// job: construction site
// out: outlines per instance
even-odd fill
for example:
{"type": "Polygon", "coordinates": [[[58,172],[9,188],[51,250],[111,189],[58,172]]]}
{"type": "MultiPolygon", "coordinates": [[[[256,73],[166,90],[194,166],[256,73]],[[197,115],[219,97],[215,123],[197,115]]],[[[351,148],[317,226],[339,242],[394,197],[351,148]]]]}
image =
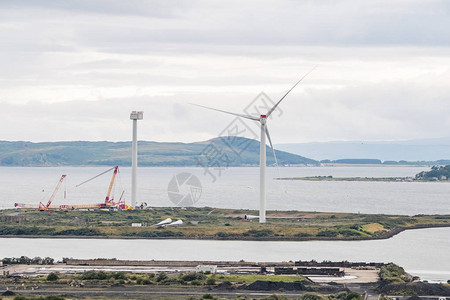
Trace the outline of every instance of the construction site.
{"type": "MultiPolygon", "coordinates": [[[[112,176],[108,187],[104,201],[90,204],[75,204],[71,203],[56,205],[51,205],[64,182],[67,175],[63,174],[57,183],[47,202],[39,202],[39,204],[21,203],[15,203],[14,207],[18,209],[38,209],[39,211],[52,212],[56,210],[64,211],[73,210],[82,210],[86,211],[93,210],[129,210],[135,208],[126,204],[124,197],[125,192],[121,186],[117,187],[117,178],[119,175],[119,166],[115,166],[74,186],[77,188],[87,183],[92,181],[101,176],[112,172],[112,176]],[[115,187],[119,191],[120,195],[117,200],[112,193],[115,187]]],[[[65,189],[62,193],[65,200],[66,200],[66,192],[65,189]]],[[[144,208],[143,202],[140,207],[144,208]]]]}

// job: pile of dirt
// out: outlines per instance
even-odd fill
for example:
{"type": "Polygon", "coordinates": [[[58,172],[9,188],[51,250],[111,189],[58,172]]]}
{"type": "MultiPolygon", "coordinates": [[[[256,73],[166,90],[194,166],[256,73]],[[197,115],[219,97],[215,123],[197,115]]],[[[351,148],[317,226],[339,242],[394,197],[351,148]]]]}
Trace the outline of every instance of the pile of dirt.
{"type": "Polygon", "coordinates": [[[402,283],[392,283],[382,282],[376,290],[379,293],[390,295],[419,295],[442,296],[450,296],[450,287],[440,284],[435,284],[422,282],[402,283]]]}
{"type": "Polygon", "coordinates": [[[5,296],[12,296],[17,295],[12,291],[8,290],[4,292],[0,295],[5,296]]]}

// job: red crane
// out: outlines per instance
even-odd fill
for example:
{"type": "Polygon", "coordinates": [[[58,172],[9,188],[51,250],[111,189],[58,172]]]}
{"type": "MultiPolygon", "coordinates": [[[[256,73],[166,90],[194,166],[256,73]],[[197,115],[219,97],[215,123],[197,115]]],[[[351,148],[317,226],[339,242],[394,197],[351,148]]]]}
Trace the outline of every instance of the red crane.
{"type": "Polygon", "coordinates": [[[46,205],[44,205],[41,201],[39,205],[39,210],[42,211],[48,211],[51,204],[56,195],[56,194],[60,187],[63,181],[66,176],[67,175],[62,175],[51,196],[46,205]]]}
{"type": "MultiPolygon", "coordinates": [[[[114,198],[110,198],[111,196],[112,189],[114,185],[116,176],[119,172],[118,168],[120,167],[116,166],[115,166],[81,183],[76,186],[77,187],[78,187],[112,170],[114,170],[110,183],[108,188],[104,206],[108,207],[117,205],[114,201],[114,198]]],[[[123,203],[122,202],[122,196],[120,200],[119,199],[119,204],[123,203]]]]}
{"type": "Polygon", "coordinates": [[[115,178],[118,172],[118,166],[116,166],[115,165],[114,170],[107,193],[105,200],[105,205],[108,206],[113,206],[115,205],[114,200],[114,198],[110,199],[111,192],[114,184],[115,178]]]}

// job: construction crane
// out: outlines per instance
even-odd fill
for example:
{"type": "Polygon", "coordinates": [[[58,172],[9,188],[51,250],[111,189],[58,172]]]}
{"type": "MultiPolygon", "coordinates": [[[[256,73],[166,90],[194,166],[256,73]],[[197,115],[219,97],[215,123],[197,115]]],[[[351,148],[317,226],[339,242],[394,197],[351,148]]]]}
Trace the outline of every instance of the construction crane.
{"type": "Polygon", "coordinates": [[[89,182],[98,177],[109,172],[109,171],[114,170],[113,173],[107,192],[105,199],[104,207],[108,208],[111,207],[116,207],[120,209],[129,209],[132,207],[127,206],[123,200],[122,199],[124,192],[122,192],[121,196],[118,202],[116,203],[114,202],[114,198],[112,197],[111,199],[111,194],[115,181],[116,177],[119,172],[119,167],[115,166],[79,184],[75,186],[78,187],[88,182],[89,182]]]}
{"type": "Polygon", "coordinates": [[[108,206],[113,206],[115,205],[114,200],[114,198],[111,199],[110,197],[112,189],[112,188],[114,184],[115,179],[118,172],[118,166],[116,166],[115,165],[114,170],[107,193],[105,200],[105,205],[108,206]]]}
{"type": "Polygon", "coordinates": [[[46,205],[41,202],[39,204],[39,211],[48,211],[50,206],[58,191],[63,181],[66,176],[67,175],[62,175],[51,196],[46,205]]]}

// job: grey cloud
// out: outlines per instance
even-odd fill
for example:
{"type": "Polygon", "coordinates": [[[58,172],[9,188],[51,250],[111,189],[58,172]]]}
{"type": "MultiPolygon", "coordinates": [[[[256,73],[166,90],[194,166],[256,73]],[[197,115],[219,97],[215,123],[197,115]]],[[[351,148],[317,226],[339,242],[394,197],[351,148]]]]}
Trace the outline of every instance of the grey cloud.
{"type": "MultiPolygon", "coordinates": [[[[129,111],[136,109],[144,110],[144,120],[141,124],[142,132],[141,138],[151,140],[194,141],[215,136],[225,128],[232,120],[229,116],[203,110],[186,104],[192,102],[213,106],[223,109],[238,111],[246,106],[255,96],[251,94],[236,95],[236,94],[207,93],[185,94],[180,93],[169,97],[156,96],[152,97],[110,98],[98,101],[72,101],[49,104],[31,102],[26,105],[2,104],[0,119],[9,126],[1,126],[0,136],[4,139],[71,140],[77,139],[92,140],[128,140],[130,128],[128,117],[129,111]],[[21,128],[20,133],[15,132],[7,133],[14,128],[21,128]]],[[[442,97],[450,92],[449,88],[440,88],[434,96],[430,96],[428,86],[397,85],[393,84],[378,84],[327,90],[309,88],[301,92],[293,94],[283,104],[284,115],[270,123],[273,138],[277,143],[302,141],[347,140],[378,140],[435,137],[446,136],[450,122],[450,107],[446,98],[442,97]]],[[[272,93],[268,92],[269,96],[275,97],[272,93]]]]}
{"type": "Polygon", "coordinates": [[[450,124],[447,96],[450,31],[449,2],[442,1],[259,1],[21,1],[0,1],[0,116],[2,121],[0,139],[34,139],[38,140],[73,139],[129,139],[129,111],[137,108],[146,111],[143,138],[153,140],[173,140],[192,141],[219,133],[230,119],[184,107],[185,102],[194,102],[226,109],[242,108],[262,90],[274,97],[283,93],[297,77],[318,62],[319,67],[285,104],[287,109],[282,121],[271,124],[275,142],[292,142],[291,137],[307,140],[411,138],[448,135],[445,130],[450,124]],[[102,91],[127,88],[128,97],[104,96],[102,91]],[[91,94],[96,101],[75,101],[91,94]],[[166,93],[172,97],[142,96],[166,93]],[[22,102],[28,99],[28,105],[10,104],[22,102]],[[48,104],[47,99],[61,102],[48,104]]]}
{"type": "MultiPolygon", "coordinates": [[[[435,46],[448,46],[450,42],[450,31],[449,4],[445,1],[379,1],[375,2],[357,1],[326,1],[322,2],[298,1],[278,1],[275,7],[271,1],[243,2],[229,1],[225,2],[207,1],[187,2],[107,1],[23,1],[13,5],[17,1],[7,1],[3,6],[11,6],[20,11],[37,9],[36,16],[27,14],[19,18],[18,22],[29,22],[33,20],[46,29],[51,26],[59,28],[58,23],[70,31],[70,35],[55,31],[54,44],[64,48],[58,41],[66,39],[75,45],[111,52],[126,53],[140,53],[151,52],[156,44],[163,44],[166,48],[182,52],[186,46],[192,44],[215,45],[290,46],[300,45],[347,46],[402,45],[435,46]],[[55,7],[66,11],[79,10],[87,14],[75,15],[68,15],[45,11],[55,7]],[[170,19],[153,19],[154,15],[163,15],[175,11],[181,12],[170,19]],[[137,11],[145,17],[141,18],[121,14],[128,11],[137,11]],[[96,16],[88,12],[110,12],[111,14],[96,16]],[[39,10],[46,15],[45,19],[39,20],[39,10]]],[[[39,37],[43,32],[36,32],[39,37]]],[[[46,40],[41,46],[45,48],[46,40]]]]}
{"type": "Polygon", "coordinates": [[[119,0],[110,0],[106,1],[100,0],[62,0],[58,1],[48,0],[2,0],[0,3],[0,7],[11,9],[22,9],[26,8],[68,11],[73,12],[99,14],[122,15],[148,16],[165,17],[173,17],[182,9],[186,6],[187,1],[173,0],[154,0],[150,1],[134,0],[129,0],[125,1],[119,0]]]}

